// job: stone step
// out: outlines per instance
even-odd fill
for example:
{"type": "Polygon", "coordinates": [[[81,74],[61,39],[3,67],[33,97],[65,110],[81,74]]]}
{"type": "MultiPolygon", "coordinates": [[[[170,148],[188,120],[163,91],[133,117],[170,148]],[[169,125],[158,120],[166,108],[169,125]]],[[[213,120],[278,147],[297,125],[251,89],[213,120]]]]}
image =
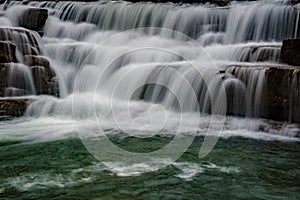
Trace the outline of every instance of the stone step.
{"type": "Polygon", "coordinates": [[[16,53],[16,46],[12,43],[8,41],[0,41],[0,63],[4,63],[17,62],[16,53]]]}
{"type": "Polygon", "coordinates": [[[287,40],[283,40],[283,44],[281,50],[281,55],[280,57],[282,62],[289,64],[289,65],[300,66],[300,39],[285,39],[287,40]]]}
{"type": "Polygon", "coordinates": [[[6,116],[17,117],[21,116],[25,113],[26,109],[29,105],[31,103],[35,100],[34,99],[26,98],[0,98],[0,115],[1,117],[6,116]]]}
{"type": "Polygon", "coordinates": [[[59,92],[58,81],[55,73],[51,67],[48,58],[43,55],[38,41],[40,38],[37,34],[29,30],[17,28],[0,28],[0,97],[16,95],[17,96],[41,94],[59,96],[59,92]],[[21,52],[18,55],[17,52],[21,52]]]}
{"type": "Polygon", "coordinates": [[[238,80],[239,84],[233,81],[226,86],[227,94],[228,114],[252,117],[259,117],[282,121],[287,121],[300,123],[300,68],[296,66],[270,65],[230,65],[221,73],[224,73],[224,80],[238,80]]]}

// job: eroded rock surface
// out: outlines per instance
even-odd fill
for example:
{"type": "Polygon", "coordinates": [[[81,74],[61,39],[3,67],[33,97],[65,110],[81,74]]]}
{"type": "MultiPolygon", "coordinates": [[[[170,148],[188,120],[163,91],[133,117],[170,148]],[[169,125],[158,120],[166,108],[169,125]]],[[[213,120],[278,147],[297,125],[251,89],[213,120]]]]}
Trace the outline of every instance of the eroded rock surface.
{"type": "Polygon", "coordinates": [[[226,81],[230,83],[225,85],[227,93],[227,114],[234,115],[265,118],[282,121],[287,121],[300,123],[300,68],[296,66],[266,65],[259,64],[261,65],[253,65],[249,66],[245,65],[235,65],[229,66],[224,72],[223,70],[225,80],[228,76],[232,81],[226,81]]]}
{"type": "Polygon", "coordinates": [[[58,82],[55,73],[51,67],[49,60],[44,56],[39,42],[40,39],[36,32],[20,28],[0,28],[0,96],[10,96],[37,95],[41,94],[59,96],[58,82]]]}
{"type": "Polygon", "coordinates": [[[47,9],[35,8],[29,8],[25,10],[18,19],[19,26],[32,30],[39,32],[41,31],[48,17],[48,11],[47,9]]]}
{"type": "Polygon", "coordinates": [[[22,116],[25,112],[27,107],[33,100],[34,99],[24,98],[20,99],[18,98],[13,99],[13,98],[11,99],[0,99],[0,116],[8,116],[17,117],[22,116]]]}
{"type": "Polygon", "coordinates": [[[283,40],[283,44],[281,50],[281,61],[290,65],[299,66],[300,66],[300,39],[286,39],[288,40],[283,40]]]}

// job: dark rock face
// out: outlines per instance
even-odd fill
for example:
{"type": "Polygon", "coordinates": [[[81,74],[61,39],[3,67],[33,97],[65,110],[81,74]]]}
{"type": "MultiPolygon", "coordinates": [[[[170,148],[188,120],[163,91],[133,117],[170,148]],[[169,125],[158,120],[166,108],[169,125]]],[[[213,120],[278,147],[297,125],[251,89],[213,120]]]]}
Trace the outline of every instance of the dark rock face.
{"type": "Polygon", "coordinates": [[[38,36],[35,32],[23,29],[0,28],[0,96],[17,96],[41,94],[59,96],[59,92],[58,81],[54,72],[51,68],[49,60],[43,55],[38,40],[38,36]],[[17,59],[17,52],[19,52],[19,59],[17,59]]]}
{"type": "Polygon", "coordinates": [[[300,39],[286,39],[288,40],[283,40],[283,43],[281,51],[281,61],[290,65],[299,66],[300,66],[300,39]]]}
{"type": "Polygon", "coordinates": [[[32,99],[0,99],[0,116],[8,116],[17,117],[22,116],[25,112],[27,107],[32,101],[32,99]]]}
{"type": "Polygon", "coordinates": [[[8,75],[8,66],[4,64],[1,64],[0,62],[0,96],[4,96],[5,88],[9,87],[8,86],[7,73],[8,75]]]}
{"type": "Polygon", "coordinates": [[[20,44],[22,45],[18,45],[18,47],[23,54],[24,55],[39,55],[40,53],[40,52],[37,48],[32,46],[33,45],[27,44],[20,44]]]}
{"type": "Polygon", "coordinates": [[[287,121],[300,123],[300,69],[295,66],[286,67],[282,66],[262,66],[264,65],[250,66],[235,65],[227,67],[229,68],[221,73],[225,73],[225,78],[233,76],[238,80],[226,85],[227,99],[227,115],[234,115],[252,117],[266,118],[281,121],[287,121]],[[255,77],[262,76],[263,82],[248,81],[255,77]],[[257,90],[260,86],[262,93],[257,90]]]}
{"type": "Polygon", "coordinates": [[[292,0],[290,1],[292,5],[294,5],[300,3],[300,0],[292,0]]]}
{"type": "Polygon", "coordinates": [[[50,69],[50,68],[42,66],[34,66],[32,67],[31,68],[32,72],[35,86],[36,86],[36,94],[40,95],[41,94],[52,94],[56,96],[58,95],[59,91],[58,85],[58,81],[55,77],[54,71],[50,69]]]}
{"type": "Polygon", "coordinates": [[[48,11],[47,9],[35,8],[29,8],[23,12],[19,18],[18,22],[19,24],[19,26],[32,30],[37,31],[37,32],[41,31],[48,17],[48,11]]]}
{"type": "Polygon", "coordinates": [[[43,66],[47,68],[50,68],[50,63],[47,58],[43,56],[29,55],[25,55],[24,58],[24,63],[29,66],[43,66]]]}
{"type": "Polygon", "coordinates": [[[277,120],[281,120],[300,123],[300,70],[296,67],[290,67],[286,68],[282,67],[271,67],[266,71],[268,90],[269,95],[268,104],[268,110],[267,117],[271,119],[277,120]]]}
{"type": "Polygon", "coordinates": [[[43,56],[42,51],[39,45],[38,38],[39,37],[35,32],[24,29],[12,28],[0,28],[0,97],[12,97],[0,99],[0,116],[8,116],[17,117],[23,115],[27,107],[32,101],[32,99],[24,98],[14,98],[18,96],[41,94],[59,96],[58,82],[54,72],[51,68],[49,60],[43,56]]]}
{"type": "Polygon", "coordinates": [[[278,67],[272,67],[268,69],[267,69],[266,73],[267,79],[268,103],[267,101],[268,111],[269,112],[265,113],[266,117],[276,120],[287,120],[289,119],[289,115],[290,109],[289,110],[290,102],[290,94],[289,87],[290,83],[289,82],[291,75],[294,71],[290,69],[286,69],[278,67]]]}
{"type": "Polygon", "coordinates": [[[10,42],[0,41],[0,63],[6,63],[15,62],[17,61],[16,56],[16,46],[10,42]]]}
{"type": "Polygon", "coordinates": [[[0,28],[0,41],[3,42],[9,42],[13,44],[22,52],[24,52],[21,50],[25,48],[22,48],[23,45],[30,46],[30,48],[36,49],[38,54],[42,54],[39,43],[37,39],[39,37],[37,33],[35,32],[20,28],[0,28]]]}

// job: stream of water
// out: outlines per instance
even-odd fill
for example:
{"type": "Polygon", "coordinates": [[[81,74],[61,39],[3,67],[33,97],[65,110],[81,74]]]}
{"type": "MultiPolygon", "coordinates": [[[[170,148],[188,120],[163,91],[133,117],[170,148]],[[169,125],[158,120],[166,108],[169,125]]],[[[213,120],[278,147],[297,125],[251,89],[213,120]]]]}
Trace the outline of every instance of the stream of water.
{"type": "MultiPolygon", "coordinates": [[[[44,28],[44,35],[41,42],[42,48],[58,77],[60,97],[36,96],[30,73],[22,71],[31,95],[35,100],[27,109],[25,116],[13,119],[0,118],[0,198],[31,199],[82,199],[86,198],[117,199],[299,199],[300,178],[300,129],[299,124],[288,122],[279,122],[261,118],[264,111],[266,72],[268,66],[286,66],[279,62],[282,39],[299,37],[299,12],[286,1],[233,2],[224,8],[208,4],[139,3],[119,2],[29,2],[27,6],[19,2],[11,2],[0,18],[0,26],[16,27],[16,13],[29,6],[47,8],[49,16],[44,28]],[[132,153],[116,155],[106,145],[108,141],[124,151],[132,153]],[[212,148],[205,157],[199,157],[200,146],[205,143],[212,148]],[[172,145],[169,150],[153,157],[146,156],[172,145]],[[226,100],[226,90],[233,87],[233,98],[226,100]],[[225,117],[226,109],[230,110],[231,116],[225,117]],[[222,124],[215,127],[213,122],[222,124]]],[[[296,74],[293,87],[297,92],[293,97],[293,102],[300,102],[300,87],[296,74]]]]}

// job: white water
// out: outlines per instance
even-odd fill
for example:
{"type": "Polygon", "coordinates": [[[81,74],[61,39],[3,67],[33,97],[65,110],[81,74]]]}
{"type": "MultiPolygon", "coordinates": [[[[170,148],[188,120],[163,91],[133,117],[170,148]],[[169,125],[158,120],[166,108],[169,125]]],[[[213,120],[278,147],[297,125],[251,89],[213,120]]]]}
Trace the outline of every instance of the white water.
{"type": "MultiPolygon", "coordinates": [[[[298,35],[298,12],[295,7],[290,6],[284,1],[255,1],[257,2],[234,3],[227,7],[223,8],[216,8],[213,6],[202,6],[188,5],[179,6],[175,4],[163,4],[143,3],[135,4],[127,2],[103,2],[91,3],[41,2],[30,2],[29,5],[48,8],[58,18],[78,23],[89,33],[93,23],[101,30],[126,30],[143,27],[159,27],[178,31],[200,41],[208,40],[215,38],[215,42],[219,40],[226,44],[250,41],[280,41],[284,38],[292,38],[298,35]]],[[[65,26],[56,23],[57,30],[61,30],[55,35],[58,37],[64,37],[66,33],[73,34],[78,33],[78,30],[70,29],[71,25],[65,26]]],[[[150,29],[149,33],[159,33],[163,35],[176,37],[176,33],[164,32],[164,30],[152,31],[150,29]]],[[[10,4],[22,4],[19,2],[14,2],[10,4]]],[[[49,34],[55,33],[54,29],[49,34]]],[[[182,35],[177,35],[178,40],[182,35]]]]}
{"type": "MultiPolygon", "coordinates": [[[[199,110],[203,113],[211,112],[211,101],[217,105],[215,113],[221,113],[226,107],[222,90],[231,88],[234,95],[228,108],[232,113],[249,117],[260,117],[263,110],[265,79],[265,69],[256,65],[278,65],[281,42],[284,37],[295,37],[299,36],[298,25],[298,18],[293,7],[280,2],[275,3],[262,1],[247,3],[233,3],[224,9],[212,6],[141,3],[135,4],[124,2],[71,3],[67,2],[30,2],[29,5],[48,8],[51,15],[44,28],[45,34],[43,40],[45,53],[51,60],[51,65],[59,78],[61,99],[43,96],[29,106],[23,121],[14,123],[2,123],[1,134],[2,139],[13,139],[40,141],[74,136],[75,123],[72,119],[75,110],[76,119],[87,125],[92,132],[97,132],[97,126],[92,119],[96,114],[105,130],[123,130],[137,136],[142,134],[151,135],[164,132],[171,134],[177,130],[179,121],[183,124],[185,132],[194,129],[190,119],[199,118],[199,110]],[[163,85],[170,90],[163,89],[160,85],[151,86],[152,82],[163,85]],[[167,29],[143,28],[148,26],[165,28],[167,29]],[[137,30],[122,32],[133,28],[141,28],[137,30]],[[148,102],[137,101],[141,98],[148,102]],[[235,65],[246,66],[240,68],[235,65]],[[112,98],[114,103],[110,105],[112,98]],[[177,112],[183,111],[182,115],[177,112]]],[[[299,134],[299,126],[258,119],[231,118],[227,119],[222,137],[240,136],[258,139],[295,141],[299,134]]],[[[12,2],[6,16],[0,18],[0,25],[8,26],[14,23],[11,14],[24,8],[12,6],[21,2],[12,2]]],[[[206,115],[200,115],[200,134],[208,128],[210,117],[206,115]]],[[[293,83],[294,89],[299,93],[299,85],[296,74],[293,83]]],[[[293,98],[298,102],[299,94],[293,98]]]]}

